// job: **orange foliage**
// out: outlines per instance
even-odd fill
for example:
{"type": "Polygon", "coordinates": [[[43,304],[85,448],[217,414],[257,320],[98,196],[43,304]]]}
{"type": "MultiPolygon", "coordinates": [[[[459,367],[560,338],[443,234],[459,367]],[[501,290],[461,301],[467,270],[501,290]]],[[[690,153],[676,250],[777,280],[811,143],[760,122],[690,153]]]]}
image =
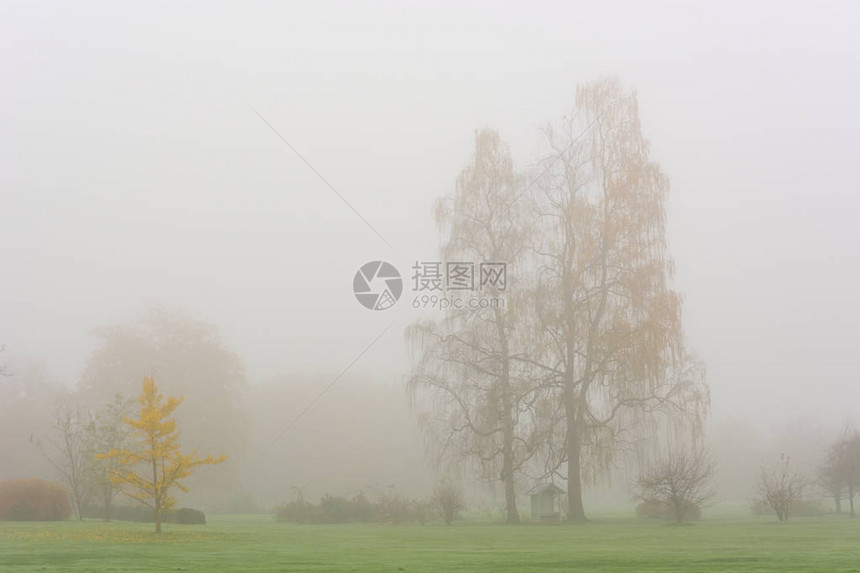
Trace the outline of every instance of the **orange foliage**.
{"type": "Polygon", "coordinates": [[[64,520],[69,518],[71,511],[68,491],[62,485],[38,479],[26,479],[22,480],[9,480],[0,482],[0,520],[25,521],[49,521],[64,520]]]}

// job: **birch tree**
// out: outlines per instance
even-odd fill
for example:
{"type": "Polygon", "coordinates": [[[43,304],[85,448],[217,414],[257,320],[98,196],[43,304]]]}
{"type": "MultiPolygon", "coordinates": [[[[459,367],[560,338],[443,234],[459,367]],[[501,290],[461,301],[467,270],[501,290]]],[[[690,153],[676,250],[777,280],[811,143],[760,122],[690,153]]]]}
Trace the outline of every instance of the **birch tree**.
{"type": "Polygon", "coordinates": [[[604,476],[627,438],[626,429],[653,423],[663,414],[698,430],[710,404],[701,366],[691,359],[685,347],[681,316],[681,296],[671,289],[673,265],[667,251],[665,233],[668,178],[650,157],[649,146],[642,133],[636,96],[613,79],[584,84],[577,89],[575,112],[558,128],[546,130],[552,152],[534,202],[544,228],[535,252],[540,261],[539,282],[534,293],[535,336],[540,340],[539,351],[526,360],[542,368],[550,377],[560,407],[554,411],[561,428],[560,441],[547,469],[567,479],[569,520],[585,519],[582,497],[583,483],[604,476]]]}
{"type": "MultiPolygon", "coordinates": [[[[516,476],[533,452],[528,439],[531,391],[527,374],[528,364],[512,362],[513,355],[523,352],[517,338],[522,302],[515,287],[510,284],[483,284],[481,296],[498,299],[505,295],[505,306],[497,305],[484,309],[450,308],[441,320],[417,322],[406,331],[418,359],[409,382],[415,404],[421,408],[424,428],[437,438],[443,454],[476,460],[486,478],[501,481],[504,487],[506,523],[516,523],[519,519],[516,503],[516,476]]],[[[529,230],[521,209],[514,208],[519,182],[507,147],[493,130],[483,130],[476,133],[474,156],[458,177],[455,192],[437,206],[437,221],[444,240],[440,252],[445,262],[460,261],[474,264],[473,273],[480,275],[480,262],[503,262],[507,264],[507,277],[515,276],[527,247],[529,230]]],[[[479,288],[480,276],[474,276],[474,289],[479,288]]]]}

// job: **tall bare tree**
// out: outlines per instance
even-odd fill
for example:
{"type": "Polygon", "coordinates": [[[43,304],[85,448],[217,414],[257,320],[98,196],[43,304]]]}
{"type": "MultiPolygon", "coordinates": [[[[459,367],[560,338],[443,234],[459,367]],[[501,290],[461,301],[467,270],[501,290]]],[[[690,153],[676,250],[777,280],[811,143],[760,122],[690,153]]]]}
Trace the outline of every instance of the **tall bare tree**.
{"type": "MultiPolygon", "coordinates": [[[[528,440],[531,392],[526,364],[512,362],[513,355],[523,352],[517,333],[523,304],[515,289],[498,281],[482,285],[481,262],[506,262],[506,277],[516,273],[528,243],[528,226],[522,210],[512,208],[518,193],[518,179],[507,147],[493,130],[483,130],[476,133],[475,151],[471,162],[459,175],[454,194],[438,204],[437,222],[444,236],[441,252],[446,275],[449,263],[464,262],[473,287],[489,300],[504,300],[505,305],[493,304],[485,309],[450,307],[442,320],[417,322],[407,330],[407,336],[419,356],[409,384],[415,404],[427,406],[422,417],[426,428],[438,438],[444,452],[477,460],[485,476],[504,483],[507,523],[516,523],[519,519],[516,503],[516,474],[533,452],[528,440]]],[[[451,296],[465,291],[449,291],[451,296]]]]}
{"type": "Polygon", "coordinates": [[[616,79],[588,83],[578,88],[574,113],[557,129],[547,129],[547,138],[554,152],[547,162],[536,207],[546,228],[535,250],[541,261],[540,281],[535,293],[536,336],[542,340],[541,351],[528,358],[552,378],[560,408],[556,412],[562,427],[560,453],[550,456],[548,471],[560,473],[568,482],[568,520],[585,519],[582,497],[583,481],[604,476],[625,437],[624,429],[656,419],[659,412],[698,430],[710,404],[701,366],[690,358],[685,348],[681,317],[681,296],[670,288],[673,266],[665,240],[666,204],[669,181],[658,165],[650,159],[648,144],[641,131],[636,94],[624,90],[616,79]]]}
{"type": "Polygon", "coordinates": [[[839,469],[844,481],[846,489],[846,496],[849,502],[849,513],[851,517],[855,517],[855,508],[854,499],[857,489],[860,488],[860,434],[856,431],[850,431],[843,439],[839,446],[841,463],[839,469]]]}
{"type": "Polygon", "coordinates": [[[122,468],[116,459],[95,459],[95,454],[116,450],[120,450],[126,447],[130,431],[124,420],[126,416],[132,413],[135,401],[131,398],[124,398],[118,393],[112,402],[105,404],[94,412],[86,427],[87,450],[94,459],[91,465],[91,477],[94,493],[102,503],[105,521],[111,521],[113,501],[121,487],[111,481],[110,476],[115,474],[122,468]]]}
{"type": "Polygon", "coordinates": [[[31,437],[31,440],[59,474],[61,479],[69,488],[74,516],[79,520],[83,518],[83,510],[92,492],[92,468],[94,463],[89,446],[87,435],[88,414],[72,407],[62,407],[57,410],[54,422],[50,432],[45,438],[31,437]]]}
{"type": "Polygon", "coordinates": [[[827,448],[825,461],[819,469],[818,478],[818,484],[833,497],[836,504],[838,514],[841,509],[841,501],[847,499],[849,503],[849,515],[855,517],[854,499],[858,488],[860,488],[860,432],[850,428],[846,428],[838,439],[827,448]]]}

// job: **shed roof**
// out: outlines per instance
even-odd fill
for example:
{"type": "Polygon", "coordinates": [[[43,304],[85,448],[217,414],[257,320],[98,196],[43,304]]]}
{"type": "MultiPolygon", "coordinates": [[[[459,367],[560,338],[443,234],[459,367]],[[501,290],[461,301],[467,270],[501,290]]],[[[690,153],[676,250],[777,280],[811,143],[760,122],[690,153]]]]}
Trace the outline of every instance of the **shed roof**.
{"type": "Polygon", "coordinates": [[[564,490],[557,486],[553,483],[547,482],[543,482],[537,484],[526,493],[526,495],[537,495],[549,490],[553,491],[558,494],[566,494],[565,490],[564,490]]]}

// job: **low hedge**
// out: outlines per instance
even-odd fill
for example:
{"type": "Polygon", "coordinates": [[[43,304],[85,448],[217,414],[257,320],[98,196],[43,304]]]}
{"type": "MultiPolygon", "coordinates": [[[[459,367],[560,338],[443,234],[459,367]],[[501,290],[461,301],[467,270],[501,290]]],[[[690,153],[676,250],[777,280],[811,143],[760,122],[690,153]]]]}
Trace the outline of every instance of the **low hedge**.
{"type": "MultiPolygon", "coordinates": [[[[142,505],[135,506],[119,505],[112,507],[110,516],[112,520],[151,523],[155,523],[155,512],[152,508],[142,505]]],[[[189,524],[206,524],[206,518],[204,512],[191,508],[180,508],[176,510],[170,510],[164,514],[164,523],[189,524]]],[[[105,512],[102,506],[86,506],[83,512],[84,517],[92,518],[105,519],[105,512]]]]}
{"type": "Polygon", "coordinates": [[[0,520],[19,521],[56,521],[68,519],[71,514],[71,507],[68,491],[65,487],[59,484],[38,479],[25,479],[23,480],[9,480],[0,482],[0,520]]]}

